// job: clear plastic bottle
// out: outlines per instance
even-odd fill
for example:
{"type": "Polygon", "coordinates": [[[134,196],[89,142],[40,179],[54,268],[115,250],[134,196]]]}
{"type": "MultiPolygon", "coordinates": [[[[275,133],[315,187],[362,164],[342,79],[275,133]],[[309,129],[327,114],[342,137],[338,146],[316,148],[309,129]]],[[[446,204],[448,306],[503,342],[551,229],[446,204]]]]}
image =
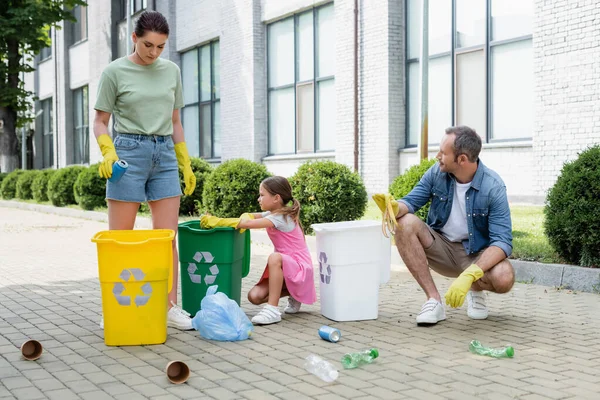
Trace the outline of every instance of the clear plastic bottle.
{"type": "Polygon", "coordinates": [[[333,382],[338,378],[339,374],[336,368],[332,364],[318,356],[312,354],[307,356],[305,360],[304,367],[307,371],[315,375],[321,379],[326,382],[333,382]]]}
{"type": "Polygon", "coordinates": [[[359,352],[353,353],[347,353],[342,357],[341,362],[345,369],[349,369],[356,368],[362,365],[372,363],[379,355],[379,351],[375,348],[371,348],[369,349],[365,349],[359,352]]]}
{"type": "Polygon", "coordinates": [[[501,348],[493,348],[484,346],[477,340],[472,340],[469,345],[469,349],[472,353],[482,355],[488,356],[496,358],[512,358],[514,355],[514,350],[512,346],[508,346],[501,348]]]}

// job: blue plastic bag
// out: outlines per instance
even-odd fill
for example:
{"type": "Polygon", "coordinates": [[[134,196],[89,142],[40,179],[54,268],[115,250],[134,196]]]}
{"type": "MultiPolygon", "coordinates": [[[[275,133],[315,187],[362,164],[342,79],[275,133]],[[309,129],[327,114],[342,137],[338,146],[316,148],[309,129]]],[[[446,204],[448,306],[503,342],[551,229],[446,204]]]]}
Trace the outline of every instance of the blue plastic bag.
{"type": "Polygon", "coordinates": [[[206,295],[201,302],[201,308],[197,313],[192,320],[193,327],[200,332],[201,336],[207,339],[222,341],[236,341],[248,339],[254,329],[253,325],[245,314],[235,301],[230,299],[223,293],[217,291],[218,285],[208,287],[206,295]]]}

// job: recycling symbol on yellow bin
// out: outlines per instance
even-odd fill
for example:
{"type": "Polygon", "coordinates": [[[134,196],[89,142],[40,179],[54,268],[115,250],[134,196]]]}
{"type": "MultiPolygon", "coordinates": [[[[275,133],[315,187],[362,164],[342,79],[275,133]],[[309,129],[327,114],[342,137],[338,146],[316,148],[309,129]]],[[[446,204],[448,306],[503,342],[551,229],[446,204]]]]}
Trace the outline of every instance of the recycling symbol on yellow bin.
{"type": "MultiPolygon", "coordinates": [[[[196,264],[200,262],[204,259],[208,263],[212,263],[214,256],[209,252],[199,251],[195,253],[193,258],[196,263],[193,262],[188,263],[188,267],[187,269],[190,279],[193,283],[200,284],[202,283],[202,278],[201,274],[196,274],[198,268],[196,264]]],[[[204,282],[207,286],[213,284],[215,281],[219,272],[218,264],[213,264],[209,269],[209,273],[206,274],[204,278],[204,282]]]]}
{"type": "MultiPolygon", "coordinates": [[[[121,282],[115,282],[113,289],[113,293],[120,306],[131,306],[131,296],[123,295],[126,286],[121,282]]],[[[123,281],[128,282],[133,275],[134,281],[141,281],[144,279],[145,275],[141,269],[135,268],[124,269],[119,276],[123,281]]],[[[149,300],[152,293],[152,287],[150,283],[146,283],[140,287],[144,295],[136,295],[134,302],[137,307],[142,306],[148,303],[149,300]]]]}

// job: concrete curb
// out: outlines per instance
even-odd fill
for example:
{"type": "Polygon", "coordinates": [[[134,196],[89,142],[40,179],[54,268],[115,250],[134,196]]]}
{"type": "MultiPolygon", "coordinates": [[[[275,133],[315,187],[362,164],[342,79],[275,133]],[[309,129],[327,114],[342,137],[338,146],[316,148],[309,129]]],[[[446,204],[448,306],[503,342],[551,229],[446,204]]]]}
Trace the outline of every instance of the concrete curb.
{"type": "MultiPolygon", "coordinates": [[[[519,282],[600,294],[600,269],[584,268],[578,266],[559,264],[548,264],[518,260],[510,260],[515,270],[515,280],[519,282]]],[[[48,205],[21,202],[14,200],[0,200],[0,207],[15,208],[90,220],[102,222],[108,222],[108,215],[102,212],[88,211],[77,209],[56,207],[48,205]]],[[[253,244],[273,246],[265,230],[253,230],[251,235],[253,244]]],[[[392,271],[408,272],[406,268],[394,246],[390,246],[391,255],[392,271]]],[[[135,223],[136,228],[148,229],[152,227],[150,218],[138,216],[135,223]]],[[[306,240],[311,252],[316,255],[316,237],[307,235],[306,240]]]]}

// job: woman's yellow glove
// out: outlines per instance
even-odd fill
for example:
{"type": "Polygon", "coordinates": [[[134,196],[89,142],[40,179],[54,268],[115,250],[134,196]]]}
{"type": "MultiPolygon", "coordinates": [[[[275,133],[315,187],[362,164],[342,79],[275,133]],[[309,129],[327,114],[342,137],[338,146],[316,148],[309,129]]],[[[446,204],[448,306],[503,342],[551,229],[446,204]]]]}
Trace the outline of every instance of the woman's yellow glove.
{"type": "Polygon", "coordinates": [[[100,177],[108,179],[112,176],[112,171],[113,163],[119,160],[113,142],[111,138],[108,134],[101,134],[97,139],[101,152],[103,156],[103,159],[99,166],[99,173],[100,177]]]}
{"type": "Polygon", "coordinates": [[[196,185],[196,178],[191,167],[191,163],[188,151],[185,142],[180,142],[175,144],[175,149],[176,157],[178,162],[178,166],[182,169],[184,178],[185,187],[184,194],[189,196],[194,192],[196,185]]]}
{"type": "Polygon", "coordinates": [[[388,232],[393,234],[398,226],[396,219],[396,215],[398,214],[399,210],[399,206],[397,201],[389,194],[374,194],[372,197],[383,214],[382,219],[382,231],[385,237],[388,237],[388,232]]]}
{"type": "MultiPolygon", "coordinates": [[[[228,227],[237,228],[237,227],[241,220],[241,218],[220,218],[215,216],[207,215],[202,215],[200,219],[200,223],[202,228],[208,229],[218,227],[228,227]]],[[[240,229],[240,233],[242,233],[247,229],[240,229]]]]}
{"type": "Polygon", "coordinates": [[[479,279],[484,275],[484,271],[480,267],[475,264],[472,264],[459,275],[449,288],[445,295],[446,304],[454,308],[462,306],[466,295],[472,285],[472,283],[479,279]]]}

